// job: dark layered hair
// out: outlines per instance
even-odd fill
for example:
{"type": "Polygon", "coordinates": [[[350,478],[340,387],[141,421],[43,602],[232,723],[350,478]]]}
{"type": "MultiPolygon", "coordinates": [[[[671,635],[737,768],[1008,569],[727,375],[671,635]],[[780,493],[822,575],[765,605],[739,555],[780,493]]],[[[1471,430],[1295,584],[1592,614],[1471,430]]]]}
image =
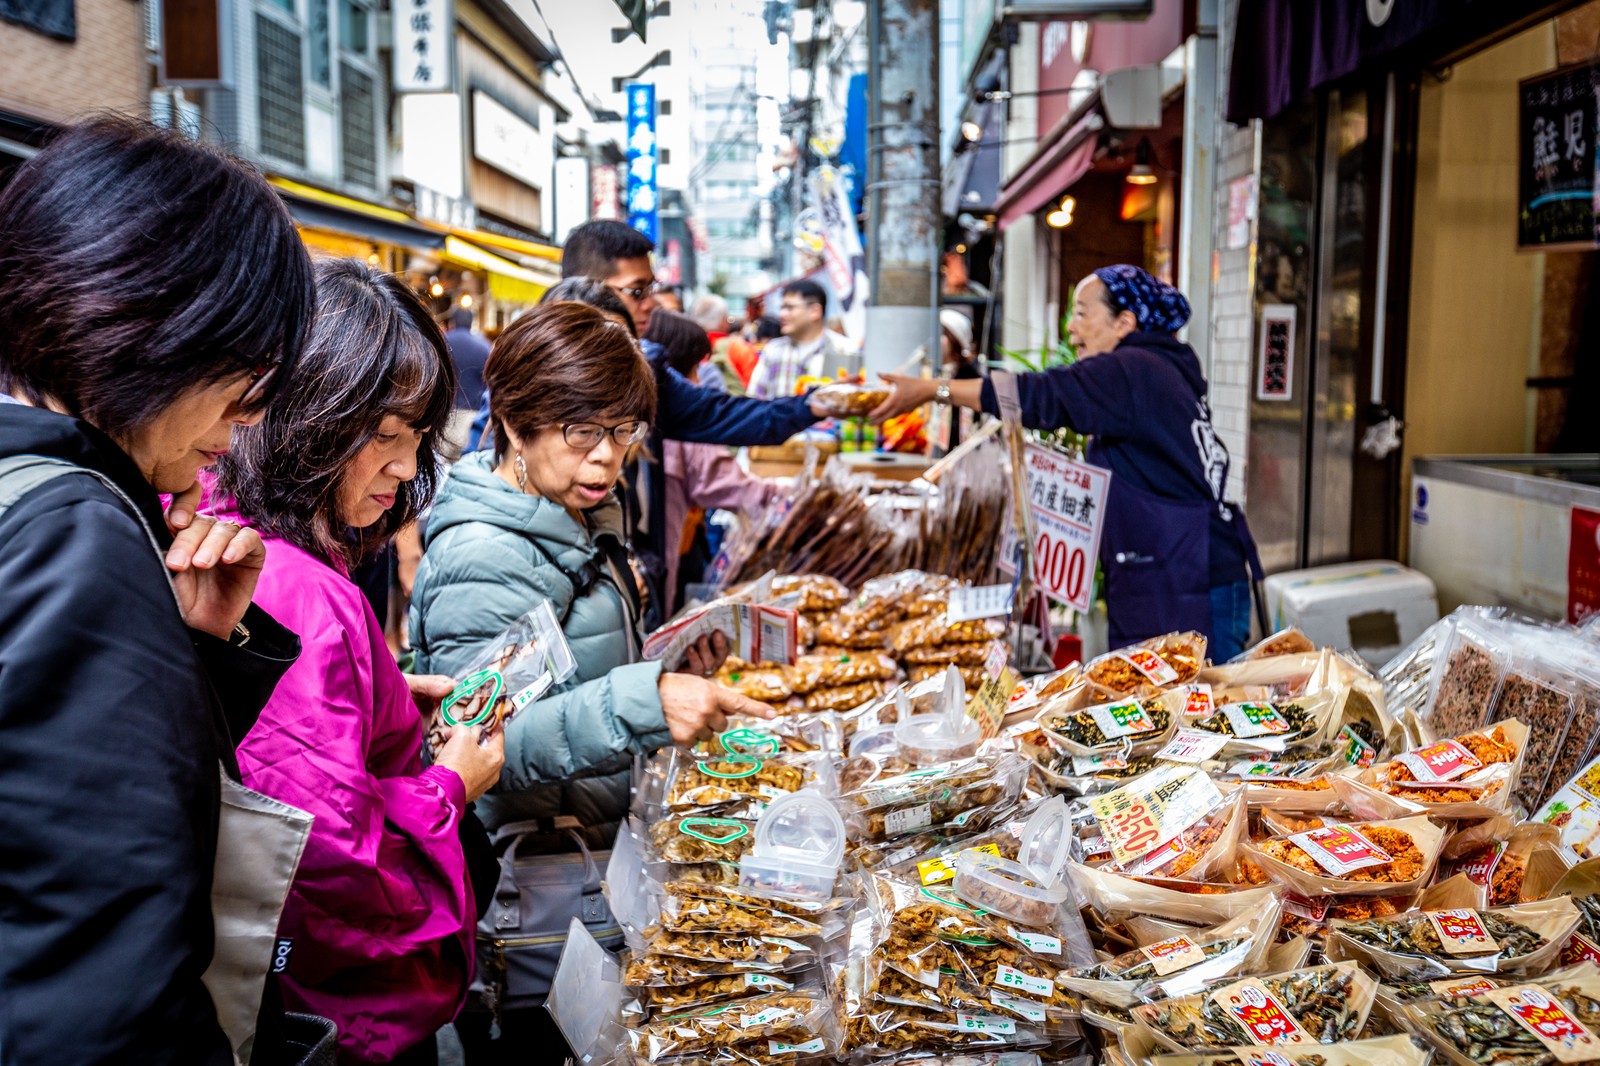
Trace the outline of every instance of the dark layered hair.
{"type": "Polygon", "coordinates": [[[261,424],[235,430],[231,450],[217,466],[219,490],[234,498],[241,514],[263,533],[276,536],[320,557],[355,564],[370,556],[430,504],[440,476],[437,450],[452,408],[458,382],[444,337],[425,305],[399,277],[383,273],[358,260],[328,259],[317,264],[318,315],[306,350],[261,424]],[[397,488],[396,501],[379,522],[365,529],[351,529],[338,510],[344,471],[392,414],[425,431],[418,447],[416,476],[397,488]]]}
{"type": "Polygon", "coordinates": [[[656,309],[651,316],[644,338],[661,345],[666,365],[686,377],[712,352],[712,346],[706,331],[692,319],[680,313],[656,309]]]}
{"type": "Polygon", "coordinates": [[[808,279],[798,279],[787,284],[783,287],[782,294],[798,296],[805,303],[820,306],[826,309],[827,301],[827,291],[818,283],[808,279]]]}
{"type": "Polygon", "coordinates": [[[653,373],[629,331],[612,316],[586,304],[564,300],[543,304],[517,319],[497,338],[483,372],[489,394],[496,460],[503,458],[510,448],[507,427],[521,437],[530,437],[543,427],[604,420],[609,417],[655,421],[656,387],[653,373]]]}
{"type": "Polygon", "coordinates": [[[623,259],[647,257],[654,251],[654,244],[645,236],[625,223],[612,220],[597,220],[582,224],[572,230],[563,244],[562,255],[562,277],[584,277],[602,281],[615,275],[618,262],[623,259]]]}
{"type": "Polygon", "coordinates": [[[563,280],[548,290],[541,298],[540,303],[545,304],[563,301],[573,301],[585,304],[615,316],[636,339],[637,330],[630,312],[619,296],[601,282],[587,277],[571,277],[563,280]]]}
{"type": "Polygon", "coordinates": [[[119,440],[148,422],[189,389],[277,366],[256,406],[268,405],[293,370],[311,322],[315,299],[310,261],[286,208],[258,171],[221,151],[143,122],[122,118],[97,118],[68,128],[15,172],[0,194],[0,388],[41,406],[55,404],[119,440]]]}

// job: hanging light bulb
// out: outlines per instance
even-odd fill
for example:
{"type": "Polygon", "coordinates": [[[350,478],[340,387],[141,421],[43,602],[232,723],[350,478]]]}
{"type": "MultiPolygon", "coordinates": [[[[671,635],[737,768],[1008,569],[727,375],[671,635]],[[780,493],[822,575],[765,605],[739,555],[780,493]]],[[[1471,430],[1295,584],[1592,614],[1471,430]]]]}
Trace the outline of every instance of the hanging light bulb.
{"type": "Polygon", "coordinates": [[[1062,198],[1057,208],[1049,213],[1045,220],[1047,225],[1053,228],[1060,229],[1071,225],[1076,205],[1076,199],[1069,195],[1062,198]]]}
{"type": "Polygon", "coordinates": [[[1133,185],[1148,185],[1156,183],[1158,179],[1152,164],[1153,152],[1150,142],[1147,138],[1142,138],[1136,150],[1135,162],[1125,179],[1126,183],[1133,185]]]}
{"type": "Polygon", "coordinates": [[[437,277],[430,278],[429,294],[436,298],[442,297],[445,291],[444,287],[437,277]]]}
{"type": "Polygon", "coordinates": [[[962,135],[965,140],[969,142],[978,142],[982,136],[982,127],[976,122],[971,120],[967,120],[962,122],[960,129],[962,135]]]}
{"type": "Polygon", "coordinates": [[[459,302],[461,307],[465,309],[469,309],[473,306],[474,302],[473,296],[469,293],[465,293],[461,295],[459,302]]]}

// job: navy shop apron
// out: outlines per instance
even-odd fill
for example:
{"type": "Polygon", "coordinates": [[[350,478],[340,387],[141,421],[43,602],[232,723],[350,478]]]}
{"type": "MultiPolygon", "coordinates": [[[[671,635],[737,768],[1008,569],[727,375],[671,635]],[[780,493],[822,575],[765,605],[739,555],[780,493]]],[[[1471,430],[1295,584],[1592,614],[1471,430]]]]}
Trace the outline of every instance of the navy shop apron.
{"type": "Polygon", "coordinates": [[[1212,618],[1210,602],[1210,514],[1214,501],[1166,499],[1114,478],[1109,489],[1101,549],[1111,648],[1121,647],[1167,633],[1192,630],[1210,635],[1212,618]]]}

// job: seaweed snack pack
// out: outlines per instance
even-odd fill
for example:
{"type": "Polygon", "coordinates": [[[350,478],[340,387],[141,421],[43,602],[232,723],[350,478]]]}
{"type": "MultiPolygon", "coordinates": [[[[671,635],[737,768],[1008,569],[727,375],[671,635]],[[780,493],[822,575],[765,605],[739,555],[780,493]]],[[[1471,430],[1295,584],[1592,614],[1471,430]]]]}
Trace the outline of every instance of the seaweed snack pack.
{"type": "Polygon", "coordinates": [[[577,665],[552,607],[546,600],[506,628],[475,657],[456,686],[432,717],[427,737],[430,758],[436,757],[444,742],[446,728],[483,726],[482,740],[486,741],[502,728],[512,716],[573,675],[577,665]]]}

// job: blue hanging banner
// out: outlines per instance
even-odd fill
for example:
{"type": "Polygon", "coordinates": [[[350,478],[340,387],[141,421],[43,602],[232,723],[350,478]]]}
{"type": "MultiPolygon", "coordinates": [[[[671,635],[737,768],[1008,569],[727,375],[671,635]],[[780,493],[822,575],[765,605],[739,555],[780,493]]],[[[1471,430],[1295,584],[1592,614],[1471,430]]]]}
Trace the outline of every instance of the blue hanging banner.
{"type": "Polygon", "coordinates": [[[654,242],[658,242],[658,218],[656,114],[655,85],[648,83],[629,83],[626,87],[627,178],[625,197],[628,224],[654,242]]]}

